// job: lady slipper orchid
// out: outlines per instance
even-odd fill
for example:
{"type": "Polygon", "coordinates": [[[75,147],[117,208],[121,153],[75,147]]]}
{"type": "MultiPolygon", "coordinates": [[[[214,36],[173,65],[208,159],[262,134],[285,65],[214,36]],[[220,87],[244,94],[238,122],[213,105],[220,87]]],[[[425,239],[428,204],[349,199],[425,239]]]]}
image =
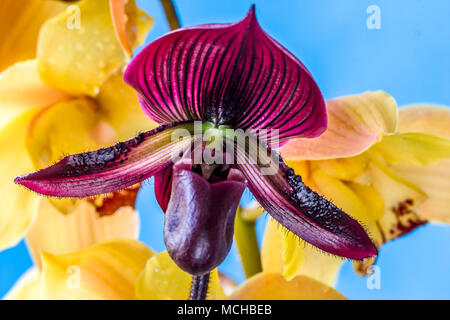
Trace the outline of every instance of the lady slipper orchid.
{"type": "Polygon", "coordinates": [[[319,89],[306,67],[288,51],[264,32],[258,24],[253,7],[241,22],[230,24],[212,24],[180,29],[170,33],[151,43],[134,58],[125,72],[124,79],[137,91],[142,108],[151,119],[161,124],[158,128],[138,135],[133,139],[100,150],[68,156],[50,167],[16,178],[15,182],[44,195],[60,197],[84,197],[111,192],[131,186],[157,174],[155,186],[159,201],[166,210],[165,237],[169,255],[184,270],[195,275],[203,275],[221,263],[230,247],[235,213],[241,194],[247,184],[258,201],[274,219],[296,235],[317,247],[333,254],[353,259],[361,259],[376,256],[377,250],[363,228],[357,221],[307,187],[293,169],[289,168],[273,149],[293,137],[311,138],[319,136],[326,128],[325,104],[319,89]],[[215,161],[205,161],[205,154],[209,154],[215,161]],[[204,155],[199,162],[197,153],[204,155]]]}

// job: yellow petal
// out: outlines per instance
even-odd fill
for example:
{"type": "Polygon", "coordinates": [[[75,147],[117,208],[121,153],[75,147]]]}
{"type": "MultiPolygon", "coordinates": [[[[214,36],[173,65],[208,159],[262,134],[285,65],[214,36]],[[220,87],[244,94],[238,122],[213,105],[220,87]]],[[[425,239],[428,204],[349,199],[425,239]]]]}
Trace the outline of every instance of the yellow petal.
{"type": "Polygon", "coordinates": [[[391,164],[401,163],[425,166],[444,160],[450,159],[450,139],[442,138],[422,133],[416,133],[412,132],[408,133],[395,134],[383,137],[382,141],[376,144],[371,148],[371,152],[377,152],[383,157],[385,161],[391,164]]]}
{"type": "Polygon", "coordinates": [[[283,235],[281,231],[281,225],[277,224],[277,222],[271,218],[270,218],[266,226],[264,234],[263,241],[261,247],[261,258],[262,268],[264,272],[282,273],[284,269],[283,262],[283,235]]]}
{"type": "Polygon", "coordinates": [[[323,196],[328,199],[362,224],[367,226],[369,220],[365,206],[352,190],[343,182],[318,170],[313,172],[312,178],[315,184],[318,188],[318,192],[323,196]]]}
{"type": "Polygon", "coordinates": [[[0,73],[0,108],[1,112],[0,123],[0,128],[8,122],[21,113],[36,107],[44,107],[55,103],[68,97],[65,93],[51,88],[44,84],[38,74],[37,69],[37,60],[28,60],[30,61],[19,62],[0,73]]]}
{"type": "MultiPolygon", "coordinates": [[[[179,268],[172,260],[166,251],[153,257],[148,261],[146,266],[140,277],[136,286],[136,295],[138,299],[157,300],[185,300],[189,298],[192,276],[179,268]]],[[[215,268],[211,273],[207,297],[207,300],[221,300],[226,298],[220,284],[218,272],[215,268]]]]}
{"type": "Polygon", "coordinates": [[[328,126],[324,134],[317,138],[311,139],[300,138],[291,140],[281,149],[281,153],[287,160],[311,160],[328,159],[354,156],[360,154],[376,142],[380,141],[384,133],[392,133],[396,131],[397,115],[397,108],[395,100],[390,96],[384,92],[379,91],[377,92],[368,92],[361,94],[342,97],[327,101],[328,126]]]}
{"type": "Polygon", "coordinates": [[[288,282],[282,275],[275,273],[269,273],[263,272],[251,278],[242,285],[231,295],[230,299],[237,300],[309,300],[345,300],[345,297],[332,288],[306,276],[297,276],[288,282]]]}
{"type": "Polygon", "coordinates": [[[403,178],[419,186],[426,193],[427,197],[425,200],[416,207],[416,212],[420,219],[428,221],[446,223],[450,223],[450,216],[449,212],[450,204],[450,159],[436,164],[424,167],[402,164],[398,164],[393,166],[394,171],[403,178]]]}
{"type": "Polygon", "coordinates": [[[377,222],[382,218],[385,212],[385,206],[383,200],[379,194],[373,186],[368,185],[364,185],[350,181],[347,185],[351,190],[359,199],[363,203],[365,207],[368,218],[367,230],[371,238],[374,242],[378,248],[382,245],[383,241],[381,233],[377,226],[377,222]]]}
{"type": "Polygon", "coordinates": [[[96,105],[90,99],[84,98],[80,98],[58,103],[41,111],[33,120],[28,133],[26,144],[36,169],[41,169],[54,163],[60,159],[65,155],[78,153],[97,149],[105,143],[110,144],[115,141],[115,136],[107,132],[99,138],[98,131],[99,117],[96,111],[96,105]]]}
{"type": "Polygon", "coordinates": [[[148,118],[141,108],[138,101],[136,91],[126,84],[123,80],[123,73],[121,71],[111,76],[107,80],[102,86],[96,100],[99,106],[99,110],[100,116],[113,126],[117,133],[120,141],[127,140],[135,136],[140,132],[144,132],[154,128],[159,125],[148,118]]]}
{"type": "Polygon", "coordinates": [[[0,34],[0,71],[12,65],[16,62],[34,58],[36,53],[36,45],[39,32],[41,25],[49,18],[63,11],[68,6],[62,2],[58,1],[26,0],[2,0],[0,3],[0,30],[2,30],[0,34]]]}
{"type": "MultiPolygon", "coordinates": [[[[100,0],[94,1],[82,0],[69,10],[46,22],[42,27],[39,38],[37,55],[39,72],[44,81],[51,86],[76,95],[84,94],[95,96],[98,92],[102,83],[123,65],[127,58],[115,34],[108,0],[100,0]]],[[[132,8],[135,2],[130,0],[130,5],[125,6],[132,8]]],[[[141,28],[144,24],[139,24],[133,28],[141,28]]],[[[136,18],[129,16],[130,21],[135,21],[136,18]]],[[[134,15],[142,13],[135,10],[134,15]]]]}
{"type": "Polygon", "coordinates": [[[418,217],[416,212],[418,205],[426,199],[426,194],[416,185],[404,179],[397,175],[391,170],[376,159],[373,158],[369,166],[372,176],[372,183],[374,187],[383,200],[385,207],[385,212],[382,218],[377,222],[383,237],[383,243],[408,233],[416,227],[424,223],[424,221],[418,217]]]}
{"type": "MultiPolygon", "coordinates": [[[[34,165],[35,169],[41,169],[55,163],[66,155],[95,150],[103,146],[113,144],[116,140],[116,135],[113,129],[106,124],[101,122],[99,116],[96,111],[96,106],[94,102],[87,98],[79,98],[58,103],[41,111],[33,120],[29,130],[26,142],[27,148],[34,165]]],[[[50,201],[61,211],[65,213],[72,212],[79,202],[77,199],[61,199],[51,198],[50,201]]]]}
{"type": "Polygon", "coordinates": [[[43,252],[54,254],[60,254],[69,253],[81,250],[100,242],[117,238],[125,238],[136,239],[138,235],[139,223],[137,213],[130,207],[124,207],[116,211],[114,214],[100,217],[96,211],[93,205],[86,201],[82,201],[70,214],[64,215],[54,208],[47,199],[42,199],[40,204],[37,218],[28,232],[26,239],[28,247],[36,265],[41,267],[40,254],[43,252]]]}
{"type": "Polygon", "coordinates": [[[42,298],[47,299],[135,299],[134,289],[138,278],[145,266],[146,261],[153,255],[152,251],[142,243],[134,240],[121,239],[102,243],[74,253],[59,255],[43,254],[43,261],[41,285],[42,289],[42,298]]]}
{"type": "MultiPolygon", "coordinates": [[[[446,160],[436,164],[425,167],[419,167],[410,165],[398,164],[393,166],[394,171],[401,176],[419,186],[427,195],[427,199],[417,207],[417,213],[420,218],[428,221],[450,223],[450,215],[447,210],[450,206],[450,161],[446,160]]],[[[419,132],[429,134],[443,138],[450,139],[450,108],[444,106],[422,105],[415,105],[402,108],[400,108],[399,115],[399,132],[419,132]]]]}
{"type": "Polygon", "coordinates": [[[0,156],[0,176],[2,180],[0,188],[0,250],[15,245],[23,236],[31,224],[36,214],[40,198],[32,192],[18,185],[14,184],[13,180],[16,176],[27,173],[33,170],[33,165],[27,153],[25,145],[26,134],[28,126],[37,111],[34,109],[15,119],[0,130],[0,149],[3,150],[0,156]]]}
{"type": "Polygon", "coordinates": [[[36,267],[32,267],[24,273],[5,296],[4,299],[7,300],[40,300],[40,272],[36,267]]]}
{"type": "Polygon", "coordinates": [[[414,132],[420,132],[444,138],[450,139],[450,126],[448,125],[450,122],[450,108],[445,106],[427,105],[412,105],[410,106],[399,108],[399,123],[397,131],[401,133],[414,132]]]}
{"type": "Polygon", "coordinates": [[[324,172],[329,175],[341,180],[352,181],[358,179],[366,171],[368,164],[368,158],[365,152],[362,154],[354,157],[333,159],[323,160],[310,161],[311,170],[319,170],[324,172]]]}

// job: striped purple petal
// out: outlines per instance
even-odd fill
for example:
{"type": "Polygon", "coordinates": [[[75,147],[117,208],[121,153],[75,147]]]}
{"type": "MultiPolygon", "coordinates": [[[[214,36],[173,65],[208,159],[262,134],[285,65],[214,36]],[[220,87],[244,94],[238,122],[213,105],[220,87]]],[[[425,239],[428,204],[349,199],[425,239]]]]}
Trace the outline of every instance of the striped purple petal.
{"type": "MultiPolygon", "coordinates": [[[[269,149],[265,152],[259,152],[258,159],[248,150],[255,150],[257,146],[256,139],[250,139],[250,146],[245,149],[236,144],[237,166],[242,172],[248,181],[250,190],[258,201],[275,220],[299,237],[309,243],[329,253],[347,258],[359,260],[377,255],[377,249],[361,225],[354,219],[330,202],[320,196],[304,185],[300,176],[294,174],[293,169],[289,168],[277,154],[269,149]]],[[[259,148],[265,148],[262,144],[259,148]]]]}
{"type": "Polygon", "coordinates": [[[262,30],[257,21],[253,6],[247,16],[240,22],[231,24],[214,24],[198,26],[176,30],[151,43],[138,54],[129,65],[125,73],[124,80],[138,91],[141,104],[147,115],[158,123],[168,123],[191,120],[201,120],[243,129],[278,129],[280,142],[294,136],[303,137],[314,137],[319,135],[326,129],[326,119],[325,104],[319,88],[306,68],[299,60],[262,30]]]}
{"type": "Polygon", "coordinates": [[[50,167],[25,175],[15,178],[15,182],[41,194],[60,197],[86,197],[115,191],[126,188],[140,182],[172,164],[172,160],[177,157],[192,144],[194,136],[187,136],[182,139],[174,139],[172,135],[178,129],[186,128],[185,124],[162,126],[156,129],[143,133],[128,141],[119,143],[113,146],[95,151],[72,155],[66,157],[50,167]]]}

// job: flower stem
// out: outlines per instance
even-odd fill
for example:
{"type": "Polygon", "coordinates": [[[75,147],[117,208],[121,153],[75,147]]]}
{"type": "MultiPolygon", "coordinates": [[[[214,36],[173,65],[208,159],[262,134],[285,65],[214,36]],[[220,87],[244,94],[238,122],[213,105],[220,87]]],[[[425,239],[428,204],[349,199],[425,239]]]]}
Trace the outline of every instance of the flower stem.
{"type": "Polygon", "coordinates": [[[255,221],[249,221],[242,218],[241,211],[241,207],[238,207],[235,223],[235,232],[234,234],[236,243],[239,253],[244,271],[247,278],[248,278],[262,271],[261,261],[259,249],[257,239],[255,227],[255,221]]]}
{"type": "Polygon", "coordinates": [[[189,300],[206,300],[208,289],[210,274],[211,273],[209,273],[202,275],[198,276],[194,275],[192,276],[192,280],[190,294],[189,300]]]}
{"type": "Polygon", "coordinates": [[[161,0],[161,3],[163,7],[170,29],[173,30],[177,29],[181,27],[180,21],[175,7],[172,1],[173,0],[161,0]]]}

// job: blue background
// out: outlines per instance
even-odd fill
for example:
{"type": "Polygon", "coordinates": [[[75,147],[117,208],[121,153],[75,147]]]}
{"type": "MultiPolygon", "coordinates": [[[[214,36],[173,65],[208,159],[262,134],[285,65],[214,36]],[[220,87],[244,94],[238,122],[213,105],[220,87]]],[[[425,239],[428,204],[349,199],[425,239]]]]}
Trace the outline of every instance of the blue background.
{"type": "MultiPolygon", "coordinates": [[[[215,22],[232,22],[240,20],[245,15],[251,4],[255,2],[258,20],[264,29],[303,61],[314,76],[326,99],[367,90],[384,90],[394,96],[399,105],[422,102],[450,105],[450,10],[450,0],[370,0],[272,1],[266,0],[256,1],[234,0],[221,1],[201,0],[178,0],[176,2],[183,26],[215,22]],[[378,5],[381,10],[381,30],[369,30],[365,24],[369,15],[365,12],[370,5],[378,5]]],[[[427,225],[404,237],[383,246],[378,263],[381,271],[381,290],[368,290],[365,279],[355,275],[349,262],[344,264],[336,288],[347,297],[353,299],[450,299],[450,256],[448,246],[450,242],[450,227],[437,225],[427,225]]],[[[163,215],[154,198],[151,179],[142,189],[138,197],[138,207],[141,213],[142,240],[158,251],[164,250],[162,235],[163,215]]],[[[23,242],[16,247],[0,253],[0,296],[4,295],[16,280],[32,264],[23,242]]],[[[138,0],[139,6],[155,18],[155,24],[147,39],[147,43],[169,31],[159,0],[138,0]]],[[[237,281],[243,281],[244,277],[235,247],[221,266],[221,270],[237,281]]],[[[267,217],[262,217],[258,223],[258,229],[261,236],[267,217]]],[[[247,192],[243,199],[247,201],[252,197],[247,192]]]]}

